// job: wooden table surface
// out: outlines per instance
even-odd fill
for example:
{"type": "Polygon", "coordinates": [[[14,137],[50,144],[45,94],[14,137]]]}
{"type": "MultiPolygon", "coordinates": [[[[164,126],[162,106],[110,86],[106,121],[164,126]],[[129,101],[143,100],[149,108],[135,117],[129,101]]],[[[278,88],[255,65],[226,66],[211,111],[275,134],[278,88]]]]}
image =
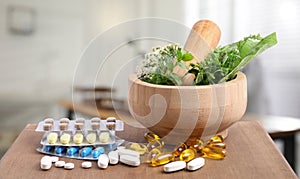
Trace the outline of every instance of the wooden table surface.
{"type": "MultiPolygon", "coordinates": [[[[267,133],[262,127],[259,122],[253,121],[239,121],[230,127],[228,135],[225,141],[227,148],[228,156],[223,160],[213,160],[207,159],[204,167],[199,170],[192,172],[184,171],[168,174],[162,172],[162,167],[151,167],[145,164],[138,167],[131,167],[121,164],[110,166],[104,170],[98,168],[95,161],[91,169],[84,169],[80,167],[82,160],[63,158],[65,162],[75,162],[75,169],[71,170],[66,170],[59,168],[52,167],[50,170],[46,171],[41,170],[39,165],[40,159],[45,155],[36,152],[36,148],[38,147],[43,134],[34,131],[37,124],[28,124],[7,152],[0,161],[0,179],[11,178],[102,178],[192,178],[273,178],[281,179],[286,178],[297,178],[297,177],[275,145],[267,133]]],[[[134,128],[125,124],[125,131],[116,133],[120,137],[132,141],[144,142],[143,135],[147,130],[134,128]]]]}

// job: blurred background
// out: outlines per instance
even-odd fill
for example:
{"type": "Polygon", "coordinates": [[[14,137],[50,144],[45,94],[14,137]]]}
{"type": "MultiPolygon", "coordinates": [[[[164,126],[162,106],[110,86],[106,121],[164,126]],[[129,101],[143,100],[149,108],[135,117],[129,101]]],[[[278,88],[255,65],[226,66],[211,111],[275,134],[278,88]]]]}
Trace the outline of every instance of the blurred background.
{"type": "MultiPolygon", "coordinates": [[[[147,17],[154,17],[168,19],[191,28],[198,19],[209,19],[214,21],[221,27],[222,35],[220,44],[224,45],[239,40],[248,35],[260,33],[264,36],[277,31],[278,45],[260,56],[245,69],[248,79],[249,100],[247,112],[253,114],[292,117],[300,119],[300,63],[299,59],[300,53],[300,0],[288,0],[284,1],[276,0],[180,0],[175,1],[169,0],[160,1],[156,0],[49,0],[40,1],[36,0],[0,0],[0,114],[0,157],[4,154],[21,130],[29,123],[35,123],[47,117],[60,118],[66,115],[66,109],[57,102],[61,99],[71,99],[72,83],[77,64],[83,51],[95,36],[104,32],[114,26],[132,19],[147,17]]],[[[117,97],[126,101],[126,86],[116,89],[117,97]]],[[[130,53],[143,53],[151,50],[147,49],[132,48],[130,53]]],[[[111,64],[106,71],[106,76],[112,76],[115,65],[111,64]]],[[[109,86],[102,81],[98,85],[109,86]]],[[[300,143],[300,139],[297,135],[297,147],[300,143]]],[[[130,32],[123,32],[128,34],[130,40],[130,32]]]]}

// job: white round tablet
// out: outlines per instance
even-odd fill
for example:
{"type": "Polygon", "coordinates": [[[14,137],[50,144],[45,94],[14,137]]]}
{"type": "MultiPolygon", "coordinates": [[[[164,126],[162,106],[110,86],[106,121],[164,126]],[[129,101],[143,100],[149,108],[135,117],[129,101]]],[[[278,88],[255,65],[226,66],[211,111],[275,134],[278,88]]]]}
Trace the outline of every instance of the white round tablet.
{"type": "Polygon", "coordinates": [[[66,166],[65,165],[65,161],[59,161],[55,162],[55,167],[59,167],[58,168],[66,166]]]}
{"type": "Polygon", "coordinates": [[[42,157],[40,161],[40,165],[41,169],[45,170],[49,170],[51,168],[52,164],[52,160],[50,156],[45,156],[43,157],[42,157]]]}
{"type": "Polygon", "coordinates": [[[54,163],[58,161],[59,161],[59,157],[55,156],[51,156],[52,162],[54,163]]]}
{"type": "Polygon", "coordinates": [[[92,166],[92,162],[86,161],[84,163],[83,161],[81,165],[83,169],[84,167],[85,169],[93,167],[92,166]]]}
{"type": "Polygon", "coordinates": [[[69,169],[70,170],[74,168],[74,163],[66,163],[64,167],[65,169],[69,169]]]}

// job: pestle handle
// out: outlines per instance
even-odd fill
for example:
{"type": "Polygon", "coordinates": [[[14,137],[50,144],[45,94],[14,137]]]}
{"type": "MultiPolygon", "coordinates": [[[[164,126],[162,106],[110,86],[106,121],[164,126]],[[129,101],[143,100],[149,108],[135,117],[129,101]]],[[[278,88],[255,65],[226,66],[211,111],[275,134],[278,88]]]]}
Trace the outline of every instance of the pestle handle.
{"type": "Polygon", "coordinates": [[[221,31],[217,24],[209,20],[201,20],[197,22],[196,22],[193,27],[185,44],[184,48],[185,50],[190,52],[194,57],[194,59],[188,63],[195,63],[204,60],[207,55],[215,48],[216,48],[219,42],[221,35],[221,31]]]}

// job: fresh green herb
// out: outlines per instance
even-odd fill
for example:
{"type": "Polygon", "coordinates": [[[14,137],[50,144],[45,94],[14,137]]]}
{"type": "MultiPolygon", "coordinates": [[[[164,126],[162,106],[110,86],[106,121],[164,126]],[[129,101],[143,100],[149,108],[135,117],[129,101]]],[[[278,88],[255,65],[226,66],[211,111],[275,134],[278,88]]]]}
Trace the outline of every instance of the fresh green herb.
{"type": "Polygon", "coordinates": [[[263,38],[259,35],[252,35],[247,37],[242,40],[232,44],[227,45],[223,47],[219,47],[217,48],[207,56],[205,60],[196,64],[191,64],[191,68],[189,72],[194,73],[196,77],[195,82],[196,85],[202,85],[215,84],[225,82],[234,79],[236,75],[236,73],[246,66],[253,59],[267,49],[273,46],[277,43],[276,33],[273,33],[263,38]]]}
{"type": "Polygon", "coordinates": [[[177,66],[184,69],[188,70],[189,69],[184,62],[192,60],[193,56],[189,53],[185,51],[177,44],[171,44],[164,47],[156,47],[152,49],[152,52],[145,55],[145,60],[143,60],[141,65],[137,69],[137,77],[143,81],[155,84],[172,85],[181,85],[182,83],[181,77],[174,73],[173,74],[173,69],[177,66]]]}

